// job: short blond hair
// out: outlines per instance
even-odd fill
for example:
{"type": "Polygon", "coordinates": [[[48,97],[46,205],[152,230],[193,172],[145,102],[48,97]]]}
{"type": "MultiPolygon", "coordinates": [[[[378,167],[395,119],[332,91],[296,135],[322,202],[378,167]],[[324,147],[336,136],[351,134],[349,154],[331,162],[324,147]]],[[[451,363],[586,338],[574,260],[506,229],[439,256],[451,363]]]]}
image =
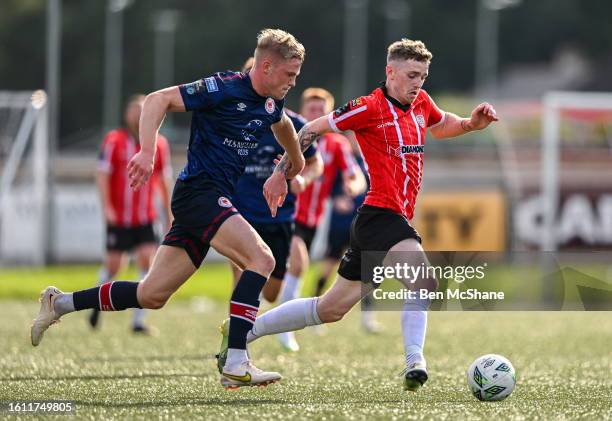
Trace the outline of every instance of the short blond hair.
{"type": "Polygon", "coordinates": [[[397,60],[407,60],[412,59],[421,62],[430,62],[433,57],[432,53],[428,50],[422,41],[403,38],[399,41],[393,42],[388,48],[387,59],[387,63],[397,60]]]}
{"type": "Polygon", "coordinates": [[[333,110],[334,105],[335,101],[333,95],[328,91],[322,88],[316,87],[309,87],[303,91],[301,98],[303,106],[308,100],[315,99],[321,99],[325,101],[327,110],[329,111],[333,110]]]}
{"type": "Polygon", "coordinates": [[[285,60],[298,59],[303,63],[305,56],[305,48],[294,36],[287,32],[280,29],[271,29],[267,28],[260,31],[257,37],[257,46],[254,53],[255,57],[265,52],[270,52],[285,60]]]}

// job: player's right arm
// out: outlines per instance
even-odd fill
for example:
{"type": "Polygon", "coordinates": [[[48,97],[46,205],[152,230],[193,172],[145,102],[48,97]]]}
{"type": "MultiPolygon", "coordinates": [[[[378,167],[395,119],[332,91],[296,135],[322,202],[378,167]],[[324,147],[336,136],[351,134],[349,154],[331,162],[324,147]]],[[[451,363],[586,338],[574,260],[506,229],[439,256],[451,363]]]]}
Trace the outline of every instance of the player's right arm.
{"type": "Polygon", "coordinates": [[[130,161],[128,165],[128,172],[130,179],[130,185],[133,189],[137,190],[145,184],[150,177],[153,170],[156,145],[156,141],[159,129],[167,112],[185,112],[186,108],[178,86],[173,86],[152,93],[146,96],[142,109],[139,126],[139,133],[141,149],[130,161]]]}
{"type": "MultiPolygon", "coordinates": [[[[287,153],[285,153],[278,163],[273,173],[266,181],[264,185],[264,196],[271,211],[272,216],[276,217],[277,208],[283,204],[287,193],[287,186],[286,179],[291,170],[291,162],[287,153]]],[[[323,134],[332,131],[327,116],[323,116],[306,124],[298,133],[298,141],[302,152],[309,148],[316,139],[323,134]]]]}

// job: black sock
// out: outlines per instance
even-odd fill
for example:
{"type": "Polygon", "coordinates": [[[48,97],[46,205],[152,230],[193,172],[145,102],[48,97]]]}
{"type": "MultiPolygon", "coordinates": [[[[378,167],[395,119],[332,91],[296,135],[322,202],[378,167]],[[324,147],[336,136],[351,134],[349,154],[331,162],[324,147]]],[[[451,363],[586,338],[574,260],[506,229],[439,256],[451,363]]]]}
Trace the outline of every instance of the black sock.
{"type": "Polygon", "coordinates": [[[79,291],[73,293],[74,306],[76,311],[87,309],[96,309],[104,311],[113,311],[124,310],[128,308],[141,308],[137,300],[137,288],[140,282],[116,281],[108,282],[97,287],[79,291]]]}
{"type": "Polygon", "coordinates": [[[327,279],[326,277],[320,277],[317,282],[314,296],[316,297],[321,296],[322,293],[326,283],[327,279]]]}
{"type": "Polygon", "coordinates": [[[248,270],[244,270],[235,288],[231,297],[230,308],[230,322],[228,347],[235,349],[246,349],[246,344],[247,334],[251,329],[255,321],[260,302],[259,297],[261,291],[267,280],[267,278],[255,272],[248,270]]]}

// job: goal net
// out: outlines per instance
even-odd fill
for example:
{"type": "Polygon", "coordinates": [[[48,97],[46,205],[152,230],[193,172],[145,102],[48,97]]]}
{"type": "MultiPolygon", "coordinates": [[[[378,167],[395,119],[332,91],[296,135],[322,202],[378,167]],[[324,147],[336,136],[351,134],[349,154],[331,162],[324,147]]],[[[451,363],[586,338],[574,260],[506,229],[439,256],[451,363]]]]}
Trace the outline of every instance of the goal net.
{"type": "Polygon", "coordinates": [[[537,102],[515,102],[503,104],[499,107],[500,123],[495,128],[502,166],[512,206],[512,224],[513,248],[541,249],[545,251],[568,250],[599,250],[612,248],[612,93],[588,92],[550,92],[537,102]]]}
{"type": "Polygon", "coordinates": [[[48,147],[46,94],[42,91],[0,91],[0,264],[23,264],[42,265],[45,261],[47,238],[48,163],[48,147]]]}

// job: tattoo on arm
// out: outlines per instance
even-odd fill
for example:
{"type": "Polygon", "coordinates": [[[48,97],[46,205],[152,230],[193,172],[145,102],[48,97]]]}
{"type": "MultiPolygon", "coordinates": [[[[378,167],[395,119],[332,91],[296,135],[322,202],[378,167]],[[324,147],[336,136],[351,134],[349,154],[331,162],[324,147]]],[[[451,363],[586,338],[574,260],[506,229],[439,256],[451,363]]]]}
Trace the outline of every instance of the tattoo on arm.
{"type": "MultiPolygon", "coordinates": [[[[298,140],[302,154],[319,136],[319,134],[312,132],[308,130],[308,124],[299,131],[298,136],[298,140]]],[[[288,171],[291,167],[291,163],[287,154],[285,153],[275,169],[276,172],[280,172],[286,175],[288,171]]]]}

